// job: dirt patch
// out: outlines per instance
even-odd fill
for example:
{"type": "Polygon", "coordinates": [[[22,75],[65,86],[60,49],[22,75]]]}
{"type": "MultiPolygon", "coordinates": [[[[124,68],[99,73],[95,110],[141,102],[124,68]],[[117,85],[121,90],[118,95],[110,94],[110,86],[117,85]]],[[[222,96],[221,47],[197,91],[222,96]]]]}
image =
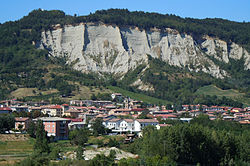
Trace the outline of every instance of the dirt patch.
{"type": "MultiPolygon", "coordinates": [[[[103,155],[107,156],[109,155],[111,150],[114,150],[116,153],[116,160],[121,160],[123,158],[137,158],[138,156],[138,155],[133,154],[129,152],[126,152],[122,150],[115,147],[110,147],[112,148],[103,147],[105,148],[100,148],[88,150],[84,151],[84,156],[85,160],[90,160],[94,158],[97,154],[105,154],[103,155]]],[[[72,152],[68,152],[64,154],[64,157],[72,159],[75,159],[76,157],[76,152],[70,151],[72,152]]]]}
{"type": "Polygon", "coordinates": [[[109,148],[100,148],[93,150],[88,150],[84,151],[84,155],[86,160],[90,160],[94,158],[97,154],[105,154],[103,155],[107,156],[109,155],[111,150],[114,150],[116,153],[116,158],[117,160],[121,160],[123,158],[135,158],[139,156],[134,154],[133,154],[129,152],[126,152],[117,148],[113,147],[109,148]]]}
{"type": "Polygon", "coordinates": [[[29,140],[29,136],[26,134],[0,134],[0,141],[5,141],[3,142],[8,141],[24,141],[29,140]]]}

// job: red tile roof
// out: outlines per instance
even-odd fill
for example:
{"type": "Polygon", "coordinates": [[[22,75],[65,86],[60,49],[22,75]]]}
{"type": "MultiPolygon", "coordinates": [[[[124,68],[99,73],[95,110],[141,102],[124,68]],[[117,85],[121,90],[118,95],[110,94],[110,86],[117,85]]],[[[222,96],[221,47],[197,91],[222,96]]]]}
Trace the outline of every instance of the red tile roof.
{"type": "Polygon", "coordinates": [[[81,113],[82,111],[74,109],[70,109],[66,111],[64,112],[66,113],[81,113]]]}
{"type": "Polygon", "coordinates": [[[250,121],[239,121],[240,124],[250,124],[250,121]]]}
{"type": "Polygon", "coordinates": [[[158,120],[154,119],[136,119],[138,122],[143,123],[158,123],[158,120]]]}
{"type": "Polygon", "coordinates": [[[109,122],[116,122],[122,120],[119,118],[112,118],[114,119],[110,119],[109,122]]]}
{"type": "Polygon", "coordinates": [[[24,122],[30,119],[28,118],[17,117],[16,116],[15,121],[22,122],[24,122]]]}
{"type": "Polygon", "coordinates": [[[135,121],[132,119],[122,119],[125,121],[131,123],[135,121]]]}
{"type": "Polygon", "coordinates": [[[12,109],[8,107],[0,107],[0,111],[12,111],[12,109]]]}
{"type": "Polygon", "coordinates": [[[154,116],[156,117],[169,118],[176,118],[178,116],[171,114],[159,114],[154,116]]]}
{"type": "Polygon", "coordinates": [[[160,127],[173,126],[170,124],[159,124],[160,127]]]}
{"type": "Polygon", "coordinates": [[[61,109],[63,108],[59,105],[53,105],[55,106],[50,106],[50,109],[61,109]]]}
{"type": "Polygon", "coordinates": [[[140,108],[136,108],[131,110],[132,111],[136,111],[141,112],[139,111],[144,111],[146,109],[140,108]]]}
{"type": "Polygon", "coordinates": [[[73,122],[82,122],[84,120],[79,118],[78,119],[68,118],[64,118],[70,120],[73,122]]]}

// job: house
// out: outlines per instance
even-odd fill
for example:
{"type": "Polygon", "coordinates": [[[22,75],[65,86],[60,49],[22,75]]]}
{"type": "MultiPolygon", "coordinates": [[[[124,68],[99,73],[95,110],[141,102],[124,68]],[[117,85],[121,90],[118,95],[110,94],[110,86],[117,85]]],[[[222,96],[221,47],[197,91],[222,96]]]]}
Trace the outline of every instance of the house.
{"type": "Polygon", "coordinates": [[[42,113],[44,114],[48,114],[50,116],[57,116],[61,117],[63,114],[63,110],[61,106],[59,105],[53,105],[51,106],[45,107],[42,109],[42,113]]]}
{"type": "Polygon", "coordinates": [[[64,114],[64,112],[70,109],[68,104],[63,104],[61,105],[62,109],[62,114],[64,114]]]}
{"type": "Polygon", "coordinates": [[[121,113],[130,114],[131,113],[131,109],[113,109],[109,111],[109,114],[117,114],[121,113]]]}
{"type": "Polygon", "coordinates": [[[147,126],[155,126],[159,124],[158,120],[154,119],[136,119],[134,122],[134,132],[140,132],[147,126]]]}
{"type": "Polygon", "coordinates": [[[120,93],[115,93],[111,94],[112,101],[113,100],[116,98],[121,98],[122,96],[122,94],[120,93]]]}
{"type": "Polygon", "coordinates": [[[41,112],[42,108],[43,107],[38,106],[40,107],[36,106],[31,106],[28,108],[28,112],[39,111],[41,112]]]}
{"type": "Polygon", "coordinates": [[[104,120],[105,122],[105,127],[109,129],[113,129],[111,130],[114,131],[119,130],[120,124],[122,120],[119,118],[110,118],[112,119],[104,120]]]}
{"type": "Polygon", "coordinates": [[[29,128],[29,124],[31,121],[32,120],[26,117],[25,118],[21,117],[16,117],[15,120],[15,129],[18,130],[19,130],[19,125],[22,125],[22,130],[27,130],[28,126],[29,128]]]}
{"type": "Polygon", "coordinates": [[[158,124],[157,126],[156,124],[156,129],[159,130],[164,127],[168,127],[173,125],[171,124],[158,124]]]}
{"type": "Polygon", "coordinates": [[[158,114],[153,116],[156,118],[159,117],[163,120],[170,119],[177,119],[177,116],[173,114],[158,114]]]}
{"type": "Polygon", "coordinates": [[[237,113],[242,112],[245,110],[241,108],[232,108],[231,112],[237,113]]]}
{"type": "Polygon", "coordinates": [[[190,123],[190,121],[194,118],[180,118],[180,121],[190,123]]]}
{"type": "Polygon", "coordinates": [[[12,109],[8,107],[0,107],[0,114],[8,114],[12,112],[12,109]]]}
{"type": "Polygon", "coordinates": [[[53,136],[55,140],[63,140],[68,139],[69,132],[68,125],[69,124],[71,120],[63,118],[57,117],[43,117],[39,118],[33,120],[35,121],[42,120],[44,126],[45,132],[46,130],[48,137],[53,136]]]}
{"type": "Polygon", "coordinates": [[[134,130],[134,120],[132,119],[123,119],[120,123],[119,130],[117,131],[122,132],[133,132],[134,130]]]}
{"type": "Polygon", "coordinates": [[[28,112],[29,108],[28,110],[28,106],[11,106],[12,111],[19,112],[28,112]]]}
{"type": "Polygon", "coordinates": [[[62,115],[66,116],[75,117],[75,118],[79,117],[80,114],[84,112],[81,111],[76,109],[71,109],[64,111],[64,114],[62,115]]]}
{"type": "Polygon", "coordinates": [[[98,114],[93,112],[88,112],[84,113],[81,113],[79,116],[79,118],[82,118],[84,122],[84,123],[88,123],[88,121],[96,117],[98,114]]]}
{"type": "Polygon", "coordinates": [[[108,105],[110,105],[114,102],[110,101],[93,101],[93,103],[92,104],[96,106],[101,107],[108,105]]]}

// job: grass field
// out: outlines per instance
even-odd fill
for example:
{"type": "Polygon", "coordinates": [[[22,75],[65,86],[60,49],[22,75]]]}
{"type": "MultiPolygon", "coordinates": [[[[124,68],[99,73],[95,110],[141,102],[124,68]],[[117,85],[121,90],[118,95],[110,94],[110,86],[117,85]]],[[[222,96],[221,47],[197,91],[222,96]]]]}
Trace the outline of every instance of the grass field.
{"type": "Polygon", "coordinates": [[[108,86],[109,89],[115,92],[120,93],[125,96],[129,96],[129,97],[134,99],[139,100],[152,104],[160,104],[158,103],[165,104],[171,104],[171,102],[164,100],[156,98],[142,94],[132,92],[122,89],[118,87],[110,86],[108,86]]]}
{"type": "Polygon", "coordinates": [[[220,97],[224,96],[232,99],[237,100],[241,102],[246,106],[250,106],[250,99],[243,96],[244,94],[232,89],[227,90],[223,90],[213,85],[207,85],[209,86],[205,86],[197,90],[196,94],[212,95],[212,96],[215,95],[219,97],[220,97]]]}
{"type": "Polygon", "coordinates": [[[14,163],[22,160],[28,156],[33,152],[33,142],[30,140],[20,140],[18,141],[0,141],[0,165],[9,165],[14,164],[14,163]]]}
{"type": "Polygon", "coordinates": [[[11,97],[16,98],[20,98],[30,96],[36,96],[40,94],[45,95],[54,94],[52,93],[56,93],[59,91],[55,89],[53,89],[45,91],[38,90],[37,88],[19,88],[15,90],[16,91],[11,92],[11,97]]]}
{"type": "Polygon", "coordinates": [[[69,102],[71,100],[77,100],[81,99],[84,100],[88,99],[87,100],[91,98],[92,94],[98,95],[96,94],[101,93],[110,93],[111,95],[112,91],[111,90],[103,87],[101,89],[97,87],[90,87],[84,86],[80,86],[79,91],[74,91],[72,94],[74,95],[69,97],[63,98],[61,99],[67,102],[69,102]]]}

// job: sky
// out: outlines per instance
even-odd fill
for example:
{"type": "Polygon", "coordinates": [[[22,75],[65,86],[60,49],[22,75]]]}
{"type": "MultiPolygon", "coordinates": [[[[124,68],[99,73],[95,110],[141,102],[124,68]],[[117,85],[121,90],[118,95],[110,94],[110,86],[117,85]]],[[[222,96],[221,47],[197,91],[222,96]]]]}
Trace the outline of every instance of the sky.
{"type": "Polygon", "coordinates": [[[13,21],[21,19],[24,16],[28,15],[28,13],[35,9],[41,8],[47,10],[60,10],[64,11],[67,15],[72,15],[76,14],[80,16],[87,15],[91,12],[93,13],[97,10],[113,8],[127,9],[131,11],[136,11],[155,12],[163,14],[174,14],[178,16],[184,17],[201,18],[220,18],[227,19],[233,21],[244,22],[250,22],[250,0],[2,0],[0,7],[0,23],[3,23],[7,21],[13,21]]]}

